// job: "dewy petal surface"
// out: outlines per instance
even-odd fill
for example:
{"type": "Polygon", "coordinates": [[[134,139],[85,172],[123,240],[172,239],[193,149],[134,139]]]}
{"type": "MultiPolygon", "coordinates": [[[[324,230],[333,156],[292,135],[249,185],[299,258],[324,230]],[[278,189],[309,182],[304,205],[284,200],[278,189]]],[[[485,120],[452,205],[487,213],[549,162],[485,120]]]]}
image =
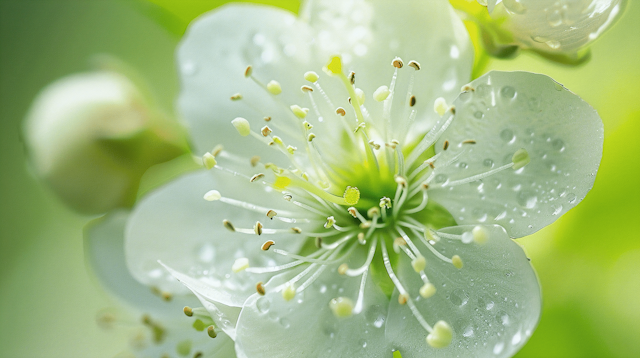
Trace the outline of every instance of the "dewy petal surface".
{"type": "Polygon", "coordinates": [[[463,93],[455,100],[456,113],[453,122],[435,145],[436,153],[443,152],[444,142],[448,140],[449,146],[440,161],[464,151],[457,161],[447,166],[436,167],[434,184],[429,192],[430,198],[447,208],[459,224],[483,223],[503,225],[511,237],[521,237],[532,233],[550,224],[582,200],[593,185],[602,154],[603,136],[603,124],[596,111],[580,98],[547,76],[523,72],[491,72],[470,83],[475,90],[463,93]],[[531,162],[519,170],[508,169],[470,183],[454,185],[455,181],[473,176],[510,163],[515,152],[522,148],[528,152],[531,162]],[[460,144],[468,140],[474,140],[476,144],[460,144]]]}
{"type": "MultiPolygon", "coordinates": [[[[254,357],[258,356],[273,357],[391,357],[391,351],[384,336],[388,299],[371,279],[369,274],[365,289],[362,313],[355,313],[349,317],[339,318],[334,315],[329,305],[332,299],[340,297],[350,298],[355,303],[361,281],[361,277],[347,277],[337,273],[337,264],[327,268],[312,285],[288,302],[283,299],[281,292],[270,291],[268,284],[266,296],[256,294],[248,299],[241,313],[238,323],[236,346],[240,356],[254,357]]],[[[360,265],[365,258],[352,255],[350,265],[355,266],[360,265]]],[[[277,277],[272,280],[279,283],[286,280],[277,277]]]]}
{"type": "MultiPolygon", "coordinates": [[[[427,256],[427,267],[424,271],[437,289],[435,295],[426,299],[421,298],[416,289],[422,285],[421,277],[412,269],[410,261],[402,255],[399,260],[398,276],[405,286],[410,288],[409,293],[428,322],[447,321],[453,329],[453,340],[447,348],[435,349],[425,343],[426,332],[414,318],[406,305],[400,305],[397,300],[397,289],[391,301],[387,323],[387,336],[401,353],[403,358],[422,357],[510,357],[524,344],[532,333],[539,319],[541,308],[541,297],[537,277],[522,248],[510,239],[501,226],[484,226],[489,238],[484,244],[470,243],[466,244],[459,240],[441,239],[446,242],[436,243],[434,247],[446,256],[459,255],[465,264],[461,269],[432,256],[427,256]]],[[[473,230],[474,226],[458,226],[443,229],[438,232],[458,235],[473,230]]]]}

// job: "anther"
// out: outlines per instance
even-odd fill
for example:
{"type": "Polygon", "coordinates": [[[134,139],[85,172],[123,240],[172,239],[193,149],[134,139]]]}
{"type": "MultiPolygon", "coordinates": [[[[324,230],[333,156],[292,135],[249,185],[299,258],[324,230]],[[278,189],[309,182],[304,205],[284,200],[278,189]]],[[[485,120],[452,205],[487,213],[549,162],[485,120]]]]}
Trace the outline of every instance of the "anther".
{"type": "Polygon", "coordinates": [[[363,229],[367,229],[371,227],[372,223],[371,221],[366,221],[364,222],[363,222],[359,224],[359,228],[363,229]]]}
{"type": "Polygon", "coordinates": [[[449,108],[449,107],[446,102],[446,100],[442,97],[440,97],[435,100],[434,105],[434,110],[440,117],[444,116],[444,115],[449,108]]]}
{"type": "Polygon", "coordinates": [[[474,140],[465,140],[461,143],[464,144],[476,144],[476,141],[474,140]]]}
{"type": "Polygon", "coordinates": [[[263,225],[258,221],[257,221],[254,226],[254,231],[256,235],[261,235],[263,231],[263,225]]]}
{"type": "Polygon", "coordinates": [[[313,127],[314,126],[307,121],[304,121],[303,124],[306,130],[311,130],[313,127]]]}
{"type": "Polygon", "coordinates": [[[247,66],[245,70],[244,75],[246,78],[250,77],[252,74],[252,66],[250,65],[248,66],[247,66]]]}
{"type": "MultiPolygon", "coordinates": [[[[210,338],[216,338],[217,336],[217,332],[216,334],[215,329],[213,325],[209,325],[207,329],[207,332],[210,338]]],[[[195,358],[195,356],[193,357],[195,358]]]]}
{"type": "Polygon", "coordinates": [[[374,91],[373,96],[374,100],[378,102],[381,102],[387,99],[390,94],[390,90],[389,89],[385,84],[374,91]]]}
{"type": "Polygon", "coordinates": [[[415,106],[416,102],[416,98],[415,95],[412,95],[410,99],[409,106],[410,104],[410,108],[411,107],[415,106]]]}
{"type": "Polygon", "coordinates": [[[424,270],[426,267],[426,260],[422,255],[418,255],[415,259],[412,260],[411,264],[415,272],[419,273],[419,272],[424,270]]]}
{"type": "Polygon", "coordinates": [[[358,233],[357,238],[360,244],[364,245],[366,243],[365,238],[365,234],[363,232],[359,232],[361,233],[358,233]]]}
{"type": "Polygon", "coordinates": [[[376,150],[379,150],[381,146],[373,141],[374,140],[371,140],[367,143],[371,146],[376,150]]]}
{"type": "Polygon", "coordinates": [[[261,250],[265,251],[270,250],[268,249],[276,243],[272,240],[268,240],[261,246],[261,250]]]}
{"type": "Polygon", "coordinates": [[[485,228],[481,226],[477,226],[472,230],[473,240],[473,241],[477,243],[478,244],[485,244],[488,239],[489,234],[485,228]]]}
{"type": "Polygon", "coordinates": [[[249,262],[248,258],[237,258],[232,266],[232,272],[237,273],[246,269],[249,267],[249,262]]]}
{"type": "Polygon", "coordinates": [[[235,228],[231,222],[225,219],[224,221],[223,219],[223,226],[227,229],[232,232],[235,232],[235,228]]]}
{"type": "Polygon", "coordinates": [[[337,272],[341,275],[345,275],[347,271],[349,268],[347,264],[346,263],[342,263],[338,268],[337,272]]]}
{"type": "Polygon", "coordinates": [[[290,154],[294,154],[294,153],[297,149],[298,148],[290,145],[288,145],[286,149],[290,154]]]}
{"type": "Polygon", "coordinates": [[[284,200],[289,201],[291,201],[293,197],[291,196],[293,195],[288,194],[284,194],[286,195],[283,195],[284,200]]]}
{"type": "Polygon", "coordinates": [[[161,295],[161,297],[163,300],[168,302],[172,300],[173,296],[171,293],[167,292],[162,292],[161,295]]]}
{"type": "Polygon", "coordinates": [[[273,140],[272,143],[280,145],[283,145],[284,144],[281,138],[277,136],[273,136],[272,139],[273,140]]]}
{"type": "Polygon", "coordinates": [[[204,154],[202,158],[203,165],[208,169],[212,169],[217,163],[216,159],[215,158],[211,153],[208,152],[204,154]]]}
{"type": "Polygon", "coordinates": [[[219,191],[215,190],[211,190],[204,194],[203,198],[208,201],[215,201],[220,199],[221,197],[221,195],[219,191]]]}
{"type": "Polygon", "coordinates": [[[312,71],[309,71],[304,74],[304,79],[312,83],[315,83],[319,78],[319,77],[317,73],[312,71]]]}
{"type": "Polygon", "coordinates": [[[242,99],[244,97],[239,93],[237,93],[233,95],[229,98],[233,101],[237,101],[242,99]]]}
{"type": "Polygon", "coordinates": [[[271,121],[272,118],[269,116],[267,116],[262,119],[265,119],[263,120],[267,122],[271,121]]]}
{"type": "Polygon", "coordinates": [[[408,302],[409,298],[408,294],[406,293],[402,293],[398,296],[398,300],[399,304],[404,305],[408,302]]]}
{"type": "Polygon", "coordinates": [[[357,101],[358,99],[359,105],[363,105],[365,102],[365,96],[364,91],[359,88],[356,88],[355,90],[357,101]]]}
{"type": "Polygon", "coordinates": [[[352,315],[354,306],[353,302],[351,299],[344,297],[339,297],[331,300],[329,305],[333,313],[336,317],[341,318],[349,317],[352,315]]]}
{"type": "Polygon", "coordinates": [[[461,269],[463,266],[463,262],[460,256],[456,255],[454,255],[451,260],[452,260],[452,264],[458,269],[461,269]]]}
{"type": "Polygon", "coordinates": [[[450,326],[444,321],[438,321],[434,326],[432,331],[426,338],[427,343],[431,346],[435,348],[442,348],[446,347],[451,343],[452,337],[452,330],[450,326]]]}
{"type": "Polygon", "coordinates": [[[380,215],[380,211],[378,207],[373,207],[367,210],[367,215],[370,219],[371,218],[375,216],[379,216],[380,215]]]}
{"type": "Polygon", "coordinates": [[[416,61],[412,60],[408,63],[408,67],[409,66],[413,68],[417,71],[421,69],[421,68],[420,64],[416,61]]]}
{"type": "Polygon", "coordinates": [[[307,115],[307,111],[304,110],[304,109],[297,105],[291,105],[290,108],[292,112],[293,112],[295,116],[301,119],[305,118],[307,115]]]}
{"type": "Polygon", "coordinates": [[[345,116],[346,114],[346,112],[344,108],[340,107],[339,106],[336,110],[336,113],[341,116],[345,116]]]}
{"type": "Polygon", "coordinates": [[[384,197],[380,199],[380,201],[379,205],[382,209],[384,207],[388,209],[391,208],[391,201],[388,197],[384,197]]]}
{"type": "Polygon", "coordinates": [[[222,144],[219,144],[215,146],[211,152],[211,154],[215,157],[219,155],[223,150],[224,148],[222,144]]]}
{"type": "MultiPolygon", "coordinates": [[[[193,358],[202,358],[204,355],[205,354],[199,351],[194,354],[193,358]]],[[[210,338],[214,338],[216,337],[212,337],[210,338]]],[[[163,358],[165,357],[160,357],[163,358]]],[[[211,327],[213,327],[212,325],[211,327]]],[[[215,331],[214,332],[215,334],[215,331]]]]}
{"type": "Polygon", "coordinates": [[[443,144],[443,150],[447,150],[449,146],[449,142],[450,141],[446,140],[445,141],[443,144]]]}
{"type": "Polygon", "coordinates": [[[394,239],[393,246],[394,252],[399,253],[400,253],[401,249],[401,246],[406,246],[407,244],[406,240],[405,239],[401,237],[396,237],[398,238],[394,239]]]}
{"type": "Polygon", "coordinates": [[[357,218],[357,209],[354,207],[349,207],[347,210],[349,213],[350,214],[355,218],[357,218]]]}
{"type": "Polygon", "coordinates": [[[421,187],[423,190],[427,190],[429,187],[429,185],[427,183],[423,183],[422,185],[421,183],[421,187]]]}
{"type": "Polygon", "coordinates": [[[474,89],[470,84],[466,84],[468,85],[464,85],[461,89],[461,92],[471,92],[475,91],[475,87],[474,89]]]}
{"type": "Polygon", "coordinates": [[[436,287],[431,283],[426,283],[420,288],[419,292],[421,296],[422,297],[426,299],[432,297],[436,292],[436,287]]]}
{"type": "Polygon", "coordinates": [[[398,175],[394,177],[394,179],[397,184],[402,186],[406,188],[408,184],[407,180],[402,176],[398,175]]]}
{"type": "Polygon", "coordinates": [[[347,77],[349,81],[353,86],[355,83],[355,72],[353,71],[351,71],[348,76],[349,77],[347,77]]]}
{"type": "Polygon", "coordinates": [[[453,104],[449,109],[450,112],[451,110],[451,113],[455,115],[456,111],[456,108],[453,104]]]}
{"type": "Polygon", "coordinates": [[[513,167],[514,171],[524,167],[525,166],[530,163],[531,160],[528,152],[523,148],[517,150],[512,157],[513,167]]]}
{"type": "Polygon", "coordinates": [[[258,282],[256,285],[256,290],[259,295],[264,296],[266,293],[263,283],[264,282],[258,282]]]}
{"type": "Polygon", "coordinates": [[[249,122],[244,118],[240,117],[238,117],[231,121],[231,122],[241,136],[247,136],[249,135],[251,131],[249,122]]]}
{"type": "Polygon", "coordinates": [[[392,66],[399,69],[400,68],[402,68],[404,64],[401,58],[397,57],[395,57],[392,62],[392,66]]]}
{"type": "Polygon", "coordinates": [[[318,248],[322,248],[322,237],[316,237],[314,241],[316,247],[318,248]]]}
{"type": "Polygon", "coordinates": [[[335,223],[335,218],[333,216],[329,216],[326,221],[324,225],[324,228],[331,228],[335,223]]]}
{"type": "Polygon", "coordinates": [[[280,94],[282,91],[281,85],[277,81],[273,80],[272,80],[266,85],[267,89],[271,94],[276,95],[280,94]]]}
{"type": "Polygon", "coordinates": [[[277,214],[277,212],[273,210],[268,210],[266,214],[267,217],[272,220],[277,214]]]}
{"type": "Polygon", "coordinates": [[[296,291],[296,290],[293,284],[289,284],[283,289],[282,293],[282,297],[283,297],[285,301],[289,301],[293,299],[295,297],[296,291]]]}
{"type": "Polygon", "coordinates": [[[266,137],[273,132],[269,126],[264,126],[261,130],[261,134],[265,137],[266,137]]]}
{"type": "Polygon", "coordinates": [[[254,175],[250,178],[250,182],[253,182],[265,176],[263,173],[259,173],[254,175]]]}
{"type": "Polygon", "coordinates": [[[354,133],[356,133],[360,130],[365,128],[366,126],[367,125],[363,122],[360,122],[356,127],[354,131],[354,133]]]}
{"type": "Polygon", "coordinates": [[[251,156],[250,163],[253,168],[254,167],[259,163],[261,158],[258,156],[253,156],[252,158],[251,156]]]}
{"type": "Polygon", "coordinates": [[[302,87],[301,85],[301,90],[304,94],[305,93],[313,92],[313,88],[307,85],[303,85],[302,87]]]}
{"type": "Polygon", "coordinates": [[[183,309],[184,314],[189,317],[192,317],[193,315],[193,309],[191,307],[187,306],[186,305],[183,309]]]}
{"type": "Polygon", "coordinates": [[[312,142],[313,140],[316,136],[314,133],[310,133],[307,137],[308,142],[312,142]]]}
{"type": "Polygon", "coordinates": [[[297,227],[293,227],[290,229],[293,233],[298,234],[299,234],[303,231],[299,228],[297,227]]]}

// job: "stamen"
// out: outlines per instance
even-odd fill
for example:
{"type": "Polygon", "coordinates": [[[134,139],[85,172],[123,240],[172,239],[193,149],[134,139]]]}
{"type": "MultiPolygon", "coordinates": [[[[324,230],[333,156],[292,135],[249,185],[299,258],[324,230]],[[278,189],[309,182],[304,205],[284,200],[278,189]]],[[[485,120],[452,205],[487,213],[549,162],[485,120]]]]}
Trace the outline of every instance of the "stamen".
{"type": "Polygon", "coordinates": [[[229,98],[233,101],[237,101],[242,99],[244,97],[239,93],[237,93],[233,95],[229,98]]]}
{"type": "Polygon", "coordinates": [[[225,219],[224,221],[223,219],[223,226],[229,230],[229,231],[234,232],[236,231],[235,228],[231,222],[225,219]]]}
{"type": "Polygon", "coordinates": [[[231,121],[231,122],[241,136],[248,136],[251,132],[250,125],[248,121],[244,118],[240,117],[238,117],[231,121]]]}
{"type": "Polygon", "coordinates": [[[528,164],[531,160],[528,152],[523,148],[522,148],[518,150],[517,150],[512,157],[513,167],[514,171],[522,168],[528,164]]]}
{"type": "Polygon", "coordinates": [[[275,243],[273,240],[268,240],[261,246],[261,250],[265,251],[270,250],[268,249],[272,246],[276,244],[275,243]]]}
{"type": "Polygon", "coordinates": [[[458,180],[450,181],[443,183],[440,187],[451,187],[460,185],[468,183],[474,182],[502,171],[516,167],[516,163],[510,163],[505,165],[470,177],[458,180]]]}
{"type": "Polygon", "coordinates": [[[250,65],[246,67],[244,74],[245,78],[247,78],[251,76],[252,74],[252,70],[253,72],[252,65],[251,67],[250,65]]]}
{"type": "Polygon", "coordinates": [[[335,220],[333,216],[329,216],[329,218],[328,216],[325,225],[324,223],[324,228],[330,228],[335,224],[335,220]]]}
{"type": "Polygon", "coordinates": [[[412,209],[405,210],[404,213],[408,214],[412,214],[420,211],[424,209],[426,206],[428,202],[428,194],[426,189],[425,186],[421,186],[423,194],[422,199],[419,205],[416,207],[412,209]]]}
{"type": "Polygon", "coordinates": [[[281,85],[277,81],[273,80],[271,80],[266,86],[267,89],[271,94],[276,95],[280,94],[282,91],[281,85]]]}
{"type": "Polygon", "coordinates": [[[254,182],[259,179],[265,176],[263,173],[259,173],[254,175],[250,178],[250,182],[254,182]]]}
{"type": "Polygon", "coordinates": [[[282,297],[283,297],[285,301],[290,301],[295,297],[296,291],[295,287],[293,284],[289,284],[283,289],[282,293],[282,297]]]}
{"type": "Polygon", "coordinates": [[[259,295],[264,296],[266,294],[266,290],[265,290],[263,282],[258,282],[256,285],[256,290],[259,295]]]}
{"type": "Polygon", "coordinates": [[[290,108],[294,115],[299,118],[302,119],[303,119],[307,116],[308,110],[309,109],[301,108],[300,106],[296,105],[291,105],[290,108]]]}
{"type": "MultiPolygon", "coordinates": [[[[215,329],[213,325],[209,325],[207,329],[208,336],[211,338],[216,338],[217,336],[217,332],[216,334],[215,329]]],[[[200,358],[202,355],[202,353],[200,353],[200,358]]],[[[193,357],[195,358],[195,356],[193,357]]]]}
{"type": "Polygon", "coordinates": [[[390,93],[389,87],[385,85],[383,85],[374,91],[373,96],[374,100],[378,102],[381,102],[385,100],[389,97],[390,93]]]}
{"type": "Polygon", "coordinates": [[[263,126],[261,130],[261,134],[265,137],[269,136],[272,132],[271,128],[268,126],[263,126]]]}
{"type": "Polygon", "coordinates": [[[329,306],[333,313],[336,317],[341,318],[350,317],[353,313],[354,305],[352,300],[348,298],[344,297],[339,297],[331,300],[329,306]]]}
{"type": "Polygon", "coordinates": [[[216,201],[220,199],[222,197],[219,191],[215,190],[211,190],[204,194],[203,198],[208,201],[216,201]]]}
{"type": "Polygon", "coordinates": [[[436,292],[437,291],[435,286],[431,283],[426,283],[420,288],[419,292],[421,296],[422,297],[426,299],[432,297],[436,292]]]}
{"type": "Polygon", "coordinates": [[[187,306],[186,305],[183,309],[184,314],[189,317],[192,317],[193,315],[193,311],[191,307],[187,306]]]}
{"type": "Polygon", "coordinates": [[[421,69],[421,67],[419,63],[413,60],[412,60],[408,63],[408,67],[409,66],[413,68],[417,71],[421,69]]]}
{"type": "Polygon", "coordinates": [[[337,272],[341,275],[345,275],[349,269],[349,267],[345,262],[338,267],[337,272]]]}
{"type": "Polygon", "coordinates": [[[359,276],[366,272],[371,264],[374,257],[377,246],[377,235],[369,248],[369,251],[366,259],[362,266],[356,269],[349,269],[348,267],[344,274],[348,276],[353,277],[359,276]]]}
{"type": "Polygon", "coordinates": [[[434,110],[440,117],[444,116],[444,115],[449,108],[448,104],[447,104],[445,99],[442,97],[440,97],[435,100],[434,105],[434,110]]]}
{"type": "Polygon", "coordinates": [[[446,347],[451,343],[452,339],[452,330],[450,326],[444,321],[438,321],[434,326],[433,330],[426,338],[427,343],[431,346],[435,348],[442,348],[446,347]]]}
{"type": "Polygon", "coordinates": [[[250,163],[253,168],[254,167],[259,163],[261,158],[258,156],[253,156],[252,158],[251,156],[250,163]]]}
{"type": "Polygon", "coordinates": [[[314,83],[318,81],[319,77],[317,73],[312,71],[309,71],[304,74],[304,79],[312,83],[314,83]]]}
{"type": "Polygon", "coordinates": [[[273,220],[273,219],[277,214],[277,212],[273,210],[269,210],[266,214],[266,215],[269,219],[273,220]]]}
{"type": "Polygon", "coordinates": [[[463,262],[459,255],[454,255],[451,260],[453,265],[458,269],[462,269],[463,265],[463,262]]]}
{"type": "Polygon", "coordinates": [[[398,57],[395,57],[392,62],[392,66],[399,69],[402,68],[404,64],[403,63],[402,59],[398,57]]]}
{"type": "Polygon", "coordinates": [[[202,158],[203,165],[209,170],[213,168],[217,163],[217,162],[215,158],[211,153],[208,152],[204,154],[202,158]]]}
{"type": "Polygon", "coordinates": [[[237,273],[246,269],[249,267],[249,262],[248,258],[237,258],[232,266],[232,272],[237,273]]]}

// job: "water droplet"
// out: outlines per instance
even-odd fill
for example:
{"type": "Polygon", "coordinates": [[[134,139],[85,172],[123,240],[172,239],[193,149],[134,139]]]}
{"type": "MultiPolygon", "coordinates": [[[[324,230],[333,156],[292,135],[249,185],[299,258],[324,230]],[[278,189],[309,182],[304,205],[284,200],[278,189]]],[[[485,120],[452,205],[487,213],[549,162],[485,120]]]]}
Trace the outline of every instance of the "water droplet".
{"type": "Polygon", "coordinates": [[[499,323],[505,326],[508,326],[510,323],[510,319],[509,315],[505,312],[503,311],[499,311],[496,317],[499,323]]]}
{"type": "Polygon", "coordinates": [[[482,119],[484,117],[484,113],[480,111],[476,111],[474,114],[474,117],[477,119],[482,119]]]}
{"type": "Polygon", "coordinates": [[[577,198],[576,194],[570,193],[568,195],[568,201],[570,204],[574,204],[576,202],[577,198]]]}
{"type": "Polygon", "coordinates": [[[555,27],[560,26],[562,23],[562,17],[560,11],[556,9],[557,10],[552,11],[547,15],[547,19],[550,26],[555,27]]]}
{"type": "Polygon", "coordinates": [[[460,162],[458,165],[459,168],[464,169],[468,168],[468,164],[464,162],[460,162]]]}
{"type": "Polygon", "coordinates": [[[467,244],[472,242],[473,240],[473,235],[471,232],[467,231],[461,235],[461,239],[462,243],[463,243],[467,244]]]}
{"type": "Polygon", "coordinates": [[[494,161],[492,159],[488,158],[483,161],[483,165],[486,167],[492,168],[494,165],[494,161]]]}
{"type": "Polygon", "coordinates": [[[563,141],[559,139],[557,139],[552,142],[552,147],[559,152],[563,152],[565,150],[565,146],[563,141]]]}
{"type": "Polygon", "coordinates": [[[515,141],[515,137],[514,132],[509,129],[504,129],[500,134],[501,139],[506,142],[511,143],[512,143],[515,141]]]}
{"type": "Polygon", "coordinates": [[[500,342],[496,344],[493,349],[493,353],[496,355],[500,354],[503,351],[504,347],[504,343],[502,342],[500,342]]]}
{"type": "Polygon", "coordinates": [[[518,331],[514,336],[513,336],[511,341],[512,345],[516,345],[520,343],[522,341],[522,337],[521,332],[518,331]]]}
{"type": "Polygon", "coordinates": [[[257,300],[256,305],[256,306],[259,312],[265,314],[269,312],[270,306],[270,300],[266,297],[261,297],[257,300]]]}
{"type": "Polygon", "coordinates": [[[285,329],[290,327],[290,323],[288,319],[284,318],[281,318],[279,321],[279,322],[285,329]]]}
{"type": "Polygon", "coordinates": [[[534,193],[527,191],[520,191],[517,195],[517,200],[520,205],[529,209],[530,209],[534,208],[537,204],[538,199],[536,195],[534,193]]]}
{"type": "Polygon", "coordinates": [[[495,305],[494,302],[490,301],[486,304],[486,310],[490,310],[493,309],[494,305],[495,305]]]}
{"type": "Polygon", "coordinates": [[[472,337],[474,335],[474,331],[472,326],[467,326],[463,333],[464,338],[465,337],[472,337]]]}
{"type": "Polygon", "coordinates": [[[373,322],[373,325],[377,328],[381,328],[384,323],[386,317],[380,316],[373,322]]]}
{"type": "Polygon", "coordinates": [[[450,298],[451,301],[454,305],[459,306],[463,306],[467,304],[469,299],[469,297],[467,293],[460,289],[456,289],[451,293],[450,298]]]}
{"type": "Polygon", "coordinates": [[[215,250],[214,246],[209,243],[205,243],[198,249],[196,253],[199,260],[204,263],[208,263],[212,261],[214,259],[215,255],[215,250]]]}
{"type": "Polygon", "coordinates": [[[364,340],[360,340],[359,343],[359,345],[363,347],[364,348],[366,348],[367,344],[368,343],[364,340]]]}
{"type": "Polygon", "coordinates": [[[458,100],[462,101],[464,103],[468,102],[472,97],[472,92],[464,92],[459,95],[458,100]]]}
{"type": "Polygon", "coordinates": [[[515,97],[516,93],[515,89],[513,87],[509,86],[504,86],[500,91],[501,96],[507,99],[512,99],[515,97]]]}
{"type": "Polygon", "coordinates": [[[437,176],[436,174],[435,181],[436,183],[441,184],[445,183],[448,179],[448,177],[444,174],[438,174],[437,176]]]}
{"type": "Polygon", "coordinates": [[[477,96],[483,98],[487,97],[491,92],[491,89],[489,85],[483,83],[477,86],[475,91],[477,96]]]}

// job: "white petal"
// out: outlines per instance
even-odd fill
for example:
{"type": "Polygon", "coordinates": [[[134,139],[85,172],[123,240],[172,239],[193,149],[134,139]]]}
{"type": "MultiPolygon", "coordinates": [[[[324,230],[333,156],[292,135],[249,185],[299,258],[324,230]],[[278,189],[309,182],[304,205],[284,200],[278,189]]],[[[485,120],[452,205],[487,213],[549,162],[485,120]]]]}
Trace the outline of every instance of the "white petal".
{"type": "MultiPolygon", "coordinates": [[[[145,284],[170,292],[186,292],[186,288],[159,264],[158,260],[176,270],[199,280],[204,284],[228,293],[217,297],[221,303],[231,306],[241,306],[247,297],[255,291],[255,280],[246,272],[232,273],[233,262],[240,257],[247,257],[253,267],[274,264],[281,258],[274,254],[264,252],[260,248],[267,235],[258,236],[231,232],[224,228],[222,221],[227,218],[238,228],[252,228],[256,221],[263,221],[265,229],[278,228],[287,228],[293,225],[276,220],[268,220],[265,210],[256,212],[231,206],[220,201],[209,202],[203,199],[202,195],[213,188],[220,191],[222,196],[229,197],[278,210],[288,204],[278,193],[265,191],[260,183],[249,183],[248,179],[216,172],[214,178],[210,172],[197,172],[178,179],[144,198],[136,207],[127,226],[125,247],[128,267],[136,279],[145,284]]],[[[268,235],[285,249],[296,251],[303,242],[298,234],[268,235]]]]}
{"type": "MultiPolygon", "coordinates": [[[[189,123],[197,151],[203,152],[224,141],[224,145],[236,154],[255,155],[255,146],[247,145],[253,142],[241,139],[229,122],[237,117],[246,118],[257,133],[265,123],[263,118],[270,115],[275,123],[286,124],[287,116],[291,115],[288,106],[306,98],[299,88],[303,84],[303,73],[310,69],[309,43],[311,39],[308,26],[297,20],[295,15],[281,9],[271,7],[245,4],[234,4],[224,6],[202,16],[191,24],[181,44],[177,54],[182,82],[182,90],[179,100],[180,110],[189,123]],[[283,92],[275,98],[244,75],[245,70],[250,64],[253,69],[252,74],[265,85],[272,80],[279,81],[283,92]],[[238,92],[243,96],[243,100],[231,101],[230,97],[238,92]]],[[[322,65],[317,61],[316,70],[322,65]]]]}
{"type": "MultiPolygon", "coordinates": [[[[431,255],[426,256],[428,263],[425,271],[429,279],[437,288],[435,295],[427,299],[422,299],[418,292],[423,283],[420,277],[411,267],[410,260],[403,256],[399,258],[398,276],[424,317],[431,325],[440,320],[448,322],[454,331],[453,340],[448,347],[437,349],[430,347],[425,340],[427,333],[412,315],[408,307],[400,305],[397,300],[398,294],[397,289],[391,301],[387,323],[387,336],[400,351],[403,358],[427,357],[508,357],[514,354],[529,338],[538,322],[541,309],[541,295],[536,275],[522,249],[510,239],[504,229],[497,225],[485,227],[488,233],[488,240],[483,244],[465,244],[458,240],[443,239],[434,246],[446,256],[460,255],[465,265],[460,269],[431,255]]],[[[439,232],[460,235],[466,231],[471,231],[475,226],[460,226],[443,229],[439,232]]],[[[421,251],[430,252],[420,245],[421,251]]]]}
{"type": "MultiPolygon", "coordinates": [[[[491,16],[498,21],[504,21],[501,26],[510,31],[517,42],[522,46],[552,53],[574,53],[593,42],[619,18],[623,11],[626,0],[582,0],[561,2],[554,0],[508,0],[496,5],[491,16]]],[[[490,11],[495,1],[489,3],[490,11]]]]}
{"type": "Polygon", "coordinates": [[[484,223],[497,223],[505,227],[511,237],[521,237],[532,233],[550,224],[582,200],[593,185],[602,154],[603,138],[603,125],[596,111],[581,99],[547,76],[523,72],[491,72],[472,82],[475,91],[461,94],[454,104],[456,108],[455,119],[436,144],[436,152],[441,152],[445,141],[449,141],[449,149],[435,162],[436,174],[429,197],[448,209],[459,224],[484,223]],[[470,177],[510,163],[513,154],[522,147],[528,152],[531,162],[519,170],[508,169],[480,180],[465,184],[453,185],[455,181],[470,177]],[[456,162],[447,166],[437,166],[461,151],[466,151],[456,162]],[[477,144],[459,144],[466,140],[475,140],[477,144]]]}
{"type": "MultiPolygon", "coordinates": [[[[238,323],[236,346],[240,356],[297,357],[331,357],[342,356],[391,357],[391,352],[384,337],[384,322],[387,310],[388,299],[368,277],[364,299],[364,306],[362,312],[345,318],[336,318],[328,305],[333,298],[342,297],[351,298],[355,304],[361,280],[360,277],[349,277],[338,275],[336,271],[337,266],[330,266],[318,279],[314,284],[288,302],[284,300],[281,293],[270,291],[268,284],[266,296],[254,295],[248,299],[241,313],[238,323]]],[[[353,263],[354,267],[362,263],[363,259],[353,263]]]]}

